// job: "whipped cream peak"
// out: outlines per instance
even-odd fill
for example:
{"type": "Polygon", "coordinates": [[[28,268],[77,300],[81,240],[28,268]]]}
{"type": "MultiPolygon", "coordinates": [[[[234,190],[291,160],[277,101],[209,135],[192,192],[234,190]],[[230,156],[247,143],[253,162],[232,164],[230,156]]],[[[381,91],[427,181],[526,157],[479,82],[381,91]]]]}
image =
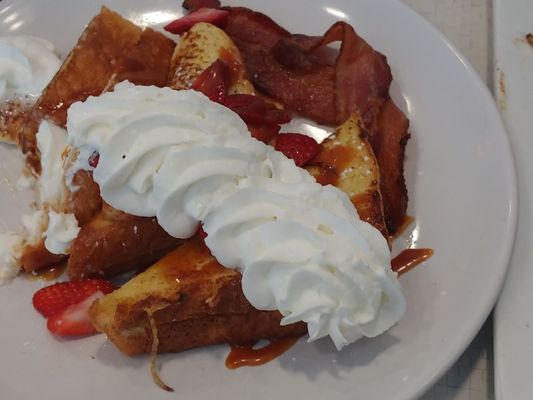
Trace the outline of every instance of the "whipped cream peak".
{"type": "Polygon", "coordinates": [[[63,155],[67,146],[67,134],[64,129],[47,120],[43,120],[40,124],[36,136],[37,145],[40,153],[41,171],[38,181],[38,193],[39,197],[38,202],[40,206],[52,206],[62,203],[64,198],[67,194],[67,190],[65,182],[65,172],[63,164],[63,155]]]}
{"type": "Polygon", "coordinates": [[[31,36],[17,35],[19,36],[0,36],[0,100],[5,99],[9,100],[13,98],[30,96],[29,97],[36,98],[53,77],[60,67],[61,62],[55,54],[51,43],[43,39],[31,36]]]}
{"type": "Polygon", "coordinates": [[[78,234],[80,230],[76,219],[73,214],[57,213],[54,211],[49,211],[48,216],[48,227],[44,233],[45,241],[45,246],[47,250],[54,254],[69,254],[71,244],[78,234]]]}
{"type": "Polygon", "coordinates": [[[99,153],[99,161],[92,175],[99,185],[103,199],[117,209],[139,216],[157,217],[159,224],[170,234],[178,238],[188,238],[196,232],[201,222],[207,235],[206,244],[221,265],[241,270],[243,292],[253,306],[261,310],[279,310],[283,316],[282,324],[306,321],[311,341],[329,335],[339,349],[363,336],[377,336],[397,322],[405,310],[405,302],[396,274],[390,270],[390,253],[387,242],[378,230],[360,219],[348,196],[336,187],[319,185],[309,173],[269,146],[252,138],[242,120],[230,110],[191,90],[177,91],[167,88],[144,87],[125,82],[116,86],[114,91],[73,104],[68,111],[67,129],[70,143],[81,154],[99,153]]]}
{"type": "Polygon", "coordinates": [[[19,262],[22,252],[24,242],[24,238],[22,234],[12,232],[0,234],[0,285],[4,284],[16,276],[17,276],[20,271],[20,262],[19,262]]]}

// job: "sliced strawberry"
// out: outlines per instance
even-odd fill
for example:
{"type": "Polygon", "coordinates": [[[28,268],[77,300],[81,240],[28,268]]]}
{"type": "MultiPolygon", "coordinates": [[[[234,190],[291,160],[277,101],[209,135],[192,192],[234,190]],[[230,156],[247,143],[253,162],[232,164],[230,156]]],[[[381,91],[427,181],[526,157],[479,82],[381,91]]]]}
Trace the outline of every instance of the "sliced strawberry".
{"type": "Polygon", "coordinates": [[[220,8],[221,4],[219,0],[184,0],[182,6],[184,8],[190,11],[195,11],[201,8],[220,8]]]}
{"type": "Polygon", "coordinates": [[[222,104],[225,101],[228,91],[230,83],[230,70],[226,63],[219,59],[218,59],[198,76],[191,86],[192,89],[199,91],[206,95],[211,100],[222,104]]]}
{"type": "Polygon", "coordinates": [[[207,234],[201,225],[198,230],[198,235],[202,242],[205,244],[205,239],[208,235],[207,234]]]}
{"type": "Polygon", "coordinates": [[[35,293],[32,300],[34,308],[38,311],[45,317],[50,317],[64,310],[71,305],[79,303],[96,292],[99,291],[106,294],[114,290],[113,284],[100,279],[86,279],[84,280],[74,281],[58,283],[42,288],[35,293]]]}
{"type": "Polygon", "coordinates": [[[282,124],[290,122],[291,118],[290,114],[283,110],[278,109],[272,104],[268,103],[260,97],[258,96],[243,94],[228,95],[223,105],[225,105],[236,113],[248,124],[282,124]]]}
{"type": "Polygon", "coordinates": [[[280,129],[280,126],[276,124],[248,124],[248,128],[251,134],[251,136],[258,140],[262,141],[266,143],[279,133],[280,129]]]}
{"type": "Polygon", "coordinates": [[[227,20],[228,12],[229,11],[211,8],[200,8],[181,18],[171,22],[164,27],[165,30],[175,34],[180,34],[190,29],[194,25],[199,22],[207,22],[219,26],[223,26],[227,20]]]}
{"type": "Polygon", "coordinates": [[[93,167],[91,168],[96,168],[98,164],[100,156],[98,152],[96,151],[94,151],[89,158],[88,161],[89,166],[93,167]]]}
{"type": "Polygon", "coordinates": [[[293,159],[297,166],[303,166],[310,160],[320,152],[320,145],[312,138],[308,136],[296,133],[285,133],[277,136],[275,145],[275,149],[281,152],[289,158],[293,159]]]}
{"type": "Polygon", "coordinates": [[[101,291],[97,291],[77,304],[71,305],[62,311],[50,317],[47,322],[47,326],[48,330],[55,334],[63,336],[76,336],[89,335],[97,332],[92,323],[89,316],[89,308],[94,301],[104,295],[101,291]]]}

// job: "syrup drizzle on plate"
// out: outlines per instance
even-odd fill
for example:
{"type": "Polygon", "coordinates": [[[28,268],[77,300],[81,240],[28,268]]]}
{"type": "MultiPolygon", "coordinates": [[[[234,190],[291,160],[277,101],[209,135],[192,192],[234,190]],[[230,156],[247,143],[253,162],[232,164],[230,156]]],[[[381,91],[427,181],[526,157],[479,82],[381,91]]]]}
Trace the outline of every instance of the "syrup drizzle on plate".
{"type": "Polygon", "coordinates": [[[256,348],[256,344],[231,345],[231,349],[226,359],[225,364],[227,368],[234,369],[245,366],[255,366],[262,365],[276,358],[287,351],[289,349],[298,341],[299,337],[285,337],[283,338],[273,339],[266,345],[262,347],[256,348]]]}
{"type": "Polygon", "coordinates": [[[49,268],[42,270],[25,274],[24,277],[28,280],[36,281],[34,280],[52,281],[60,277],[66,270],[67,266],[67,261],[55,265],[51,268],[49,268]]]}
{"type": "Polygon", "coordinates": [[[410,249],[405,249],[395,257],[392,259],[391,264],[392,270],[398,273],[398,277],[409,271],[418,265],[432,256],[434,252],[431,248],[412,248],[410,249]]]}

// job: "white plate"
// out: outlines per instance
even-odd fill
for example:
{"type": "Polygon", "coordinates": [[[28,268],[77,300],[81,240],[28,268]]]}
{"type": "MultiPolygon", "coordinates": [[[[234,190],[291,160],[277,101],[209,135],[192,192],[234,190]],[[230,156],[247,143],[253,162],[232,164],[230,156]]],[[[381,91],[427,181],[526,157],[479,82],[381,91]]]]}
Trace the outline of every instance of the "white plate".
{"type": "MultiPolygon", "coordinates": [[[[401,242],[436,249],[433,259],[401,278],[409,304],[408,312],[399,324],[387,333],[373,340],[363,340],[337,353],[328,340],[306,345],[303,341],[282,357],[262,367],[228,370],[223,365],[228,346],[219,346],[160,357],[162,377],[178,391],[173,396],[163,392],[151,382],[147,357],[126,358],[100,336],[74,341],[58,340],[47,333],[43,319],[32,309],[30,299],[38,284],[20,280],[0,290],[0,392],[5,399],[31,399],[37,396],[60,399],[128,398],[245,399],[299,398],[314,399],[409,399],[421,394],[449,367],[471,340],[492,308],[504,276],[514,234],[516,190],[512,156],[506,135],[490,94],[469,65],[442,36],[416,14],[395,0],[333,0],[309,3],[305,0],[266,2],[259,0],[241,0],[230,4],[245,4],[266,13],[296,33],[321,34],[338,18],[346,19],[374,46],[387,55],[395,78],[393,93],[410,117],[413,137],[408,146],[407,176],[410,193],[410,214],[416,217],[416,228],[401,242]]],[[[98,9],[94,1],[4,0],[0,6],[1,32],[39,34],[53,41],[64,55],[74,43],[84,25],[98,9]]],[[[107,4],[137,22],[163,22],[180,12],[176,0],[108,0],[107,4]]],[[[15,202],[5,185],[0,198],[3,205],[1,214],[12,224],[15,202]]],[[[0,149],[0,161],[6,157],[6,149],[0,149]]]]}
{"type": "Polygon", "coordinates": [[[529,32],[533,32],[533,2],[524,0],[520,1],[497,0],[494,9],[495,33],[495,84],[501,109],[514,149],[520,190],[519,201],[519,220],[515,245],[509,274],[496,310],[494,321],[495,327],[495,385],[497,399],[530,399],[533,392],[533,381],[530,374],[533,369],[533,315],[531,308],[533,301],[533,248],[531,244],[533,237],[533,135],[533,46],[525,42],[525,35],[529,32]]]}

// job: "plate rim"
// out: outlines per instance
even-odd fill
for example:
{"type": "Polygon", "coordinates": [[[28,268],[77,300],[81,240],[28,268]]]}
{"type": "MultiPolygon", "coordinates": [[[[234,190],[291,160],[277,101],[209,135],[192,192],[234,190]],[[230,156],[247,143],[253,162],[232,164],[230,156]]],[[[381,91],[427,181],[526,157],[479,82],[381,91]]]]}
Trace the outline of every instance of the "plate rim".
{"type": "MultiPolygon", "coordinates": [[[[468,334],[459,335],[463,340],[457,340],[455,348],[446,352],[448,356],[443,359],[444,365],[437,373],[420,385],[420,389],[412,396],[420,395],[429,389],[452,365],[472,340],[487,318],[497,299],[509,267],[516,232],[518,215],[518,194],[516,161],[511,146],[510,139],[492,95],[487,86],[482,80],[469,62],[455,46],[435,27],[421,15],[406,4],[398,0],[382,0],[389,3],[395,4],[416,19],[434,34],[436,38],[450,49],[453,54],[463,65],[471,80],[475,83],[483,97],[484,101],[489,101],[491,114],[495,113],[498,121],[498,130],[502,132],[506,145],[505,150],[506,156],[511,162],[512,177],[509,210],[507,217],[507,231],[505,235],[505,250],[502,256],[505,261],[505,267],[499,268],[497,276],[493,279],[494,286],[491,291],[491,301],[485,303],[484,309],[477,313],[475,323],[476,329],[468,329],[468,334]]],[[[10,4],[9,0],[4,5],[10,4]]]]}
{"type": "Polygon", "coordinates": [[[461,62],[473,81],[479,89],[483,96],[490,104],[491,113],[497,115],[498,129],[502,133],[505,143],[506,158],[510,159],[512,193],[510,193],[510,203],[507,217],[508,229],[504,236],[506,242],[503,257],[505,266],[500,269],[492,289],[491,301],[485,303],[485,307],[480,313],[476,314],[475,329],[467,329],[468,333],[457,336],[464,338],[458,341],[452,352],[448,351],[449,356],[444,358],[444,366],[440,371],[420,386],[420,390],[412,395],[417,396],[424,395],[453,365],[473,340],[494,309],[505,282],[506,277],[510,267],[518,225],[518,214],[519,210],[518,193],[519,195],[517,165],[509,134],[505,125],[493,94],[487,85],[476,71],[471,63],[453,43],[436,27],[432,24],[422,15],[408,5],[399,0],[388,0],[403,7],[423,24],[443,43],[447,46],[456,58],[461,62]]]}

